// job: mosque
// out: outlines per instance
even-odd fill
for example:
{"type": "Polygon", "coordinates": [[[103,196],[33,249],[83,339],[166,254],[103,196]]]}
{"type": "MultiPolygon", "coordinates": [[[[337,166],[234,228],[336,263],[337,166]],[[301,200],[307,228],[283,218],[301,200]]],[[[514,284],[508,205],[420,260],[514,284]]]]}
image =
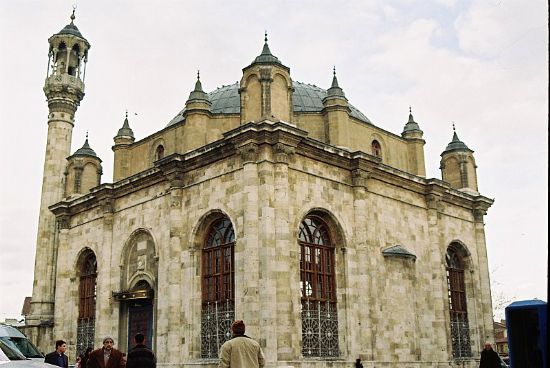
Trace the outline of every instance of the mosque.
{"type": "Polygon", "coordinates": [[[71,153],[71,140],[76,110],[84,96],[84,82],[90,44],[74,23],[74,11],[70,24],[49,38],[48,74],[44,86],[49,112],[31,311],[26,320],[25,332],[44,352],[52,349],[54,339],[63,338],[68,342],[71,361],[88,346],[100,347],[104,335],[114,336],[117,348],[126,352],[135,333],[142,332],[163,366],[188,367],[216,367],[219,346],[230,337],[229,326],[234,319],[245,319],[248,335],[260,342],[269,367],[349,367],[359,357],[365,367],[475,367],[483,341],[492,340],[493,326],[484,218],[493,201],[479,193],[474,152],[454,134],[440,156],[441,178],[426,178],[425,158],[423,132],[409,109],[400,135],[386,130],[353,106],[333,73],[329,89],[292,80],[290,68],[271,52],[267,38],[258,57],[243,56],[244,66],[240,81],[206,93],[198,76],[182,110],[152,134],[137,141],[127,115],[113,139],[113,183],[101,183],[102,162],[86,140],[82,147],[71,153]]]}

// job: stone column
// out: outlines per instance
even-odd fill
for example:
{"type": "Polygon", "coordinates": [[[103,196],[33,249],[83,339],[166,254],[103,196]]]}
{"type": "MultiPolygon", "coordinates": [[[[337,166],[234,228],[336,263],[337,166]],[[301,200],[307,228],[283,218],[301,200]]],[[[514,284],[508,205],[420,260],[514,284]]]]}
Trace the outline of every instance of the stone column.
{"type": "Polygon", "coordinates": [[[349,341],[349,356],[354,357],[360,357],[364,360],[373,360],[373,342],[369,332],[372,328],[370,321],[374,310],[369,295],[373,291],[372,278],[376,273],[371,269],[369,259],[370,252],[367,251],[367,230],[368,216],[367,212],[368,194],[367,183],[370,173],[366,170],[357,168],[352,171],[354,225],[354,238],[349,248],[347,259],[355,259],[349,265],[349,275],[357,275],[350,277],[348,287],[349,292],[348,303],[350,325],[347,326],[349,341]],[[359,289],[368,292],[358,293],[359,289]],[[352,306],[358,307],[352,310],[352,306]]]}
{"type": "Polygon", "coordinates": [[[289,192],[291,194],[289,172],[289,161],[294,152],[294,148],[278,142],[274,147],[275,170],[274,175],[274,201],[275,219],[274,223],[275,237],[274,246],[276,255],[274,259],[274,269],[272,274],[276,281],[275,286],[276,290],[275,303],[276,326],[273,330],[276,334],[276,345],[274,350],[277,361],[287,361],[299,358],[301,353],[299,337],[296,333],[297,329],[295,317],[296,313],[293,306],[299,303],[300,299],[299,282],[299,275],[295,274],[291,265],[299,262],[300,251],[295,238],[296,230],[291,228],[292,222],[290,211],[290,203],[289,192]]]}
{"type": "Polygon", "coordinates": [[[477,347],[481,346],[486,341],[494,341],[492,301],[490,286],[490,279],[488,265],[488,260],[487,251],[484,228],[484,217],[487,208],[478,207],[473,210],[477,256],[478,275],[473,274],[472,277],[476,281],[473,285],[477,292],[478,300],[476,301],[478,309],[475,314],[481,314],[482,319],[478,320],[478,324],[480,336],[479,337],[480,341],[476,341],[472,338],[472,352],[478,351],[477,347]],[[475,283],[479,286],[477,288],[475,283]]]}
{"type": "Polygon", "coordinates": [[[254,143],[248,143],[238,148],[241,154],[243,166],[242,175],[242,229],[236,235],[235,262],[235,319],[244,319],[249,335],[258,336],[260,328],[259,278],[260,274],[259,265],[260,236],[259,231],[259,195],[258,156],[259,146],[254,143]]]}

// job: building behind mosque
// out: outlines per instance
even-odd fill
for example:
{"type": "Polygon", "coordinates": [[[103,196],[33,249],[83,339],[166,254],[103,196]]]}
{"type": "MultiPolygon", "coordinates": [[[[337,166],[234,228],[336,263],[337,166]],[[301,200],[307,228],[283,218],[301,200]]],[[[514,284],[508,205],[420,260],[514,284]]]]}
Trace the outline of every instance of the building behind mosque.
{"type": "Polygon", "coordinates": [[[47,139],[32,302],[25,332],[46,352],[57,338],[67,339],[72,359],[89,346],[99,347],[104,336],[113,335],[120,349],[126,351],[135,332],[142,332],[162,364],[189,367],[214,367],[220,345],[230,337],[229,328],[233,319],[244,319],[248,335],[260,341],[270,367],[348,367],[359,357],[367,367],[473,367],[483,341],[492,339],[493,327],[486,246],[483,217],[493,201],[479,194],[473,152],[456,134],[440,156],[442,179],[426,178],[423,132],[410,111],[400,135],[381,128],[350,103],[333,72],[329,89],[292,80],[290,68],[271,52],[266,38],[260,55],[244,68],[240,81],[206,93],[202,88],[199,76],[183,108],[170,122],[159,122],[159,131],[137,141],[127,116],[114,138],[113,183],[101,183],[102,162],[86,140],[80,149],[70,152],[74,115],[84,95],[84,79],[90,44],[74,24],[74,13],[69,24],[49,38],[49,69],[44,88],[49,107],[47,139]]]}

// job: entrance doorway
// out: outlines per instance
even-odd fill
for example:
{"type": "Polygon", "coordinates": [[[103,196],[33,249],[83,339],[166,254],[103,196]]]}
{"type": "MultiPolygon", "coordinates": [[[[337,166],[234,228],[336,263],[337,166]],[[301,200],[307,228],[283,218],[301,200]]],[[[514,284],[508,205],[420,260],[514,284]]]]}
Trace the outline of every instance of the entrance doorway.
{"type": "Polygon", "coordinates": [[[137,333],[142,333],[145,337],[144,344],[150,348],[152,348],[153,328],[153,306],[151,298],[140,302],[135,301],[129,305],[128,312],[128,350],[134,345],[133,338],[137,333]]]}

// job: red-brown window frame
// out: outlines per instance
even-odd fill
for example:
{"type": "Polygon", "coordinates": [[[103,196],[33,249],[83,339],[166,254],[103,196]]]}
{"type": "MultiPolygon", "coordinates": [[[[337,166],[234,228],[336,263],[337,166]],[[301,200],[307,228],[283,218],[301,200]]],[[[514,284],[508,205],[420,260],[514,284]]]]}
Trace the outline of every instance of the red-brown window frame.
{"type": "Polygon", "coordinates": [[[225,301],[234,301],[234,252],[235,240],[233,227],[229,219],[224,217],[213,222],[209,228],[203,245],[202,254],[202,269],[201,273],[202,293],[202,303],[206,304],[225,301]]]}
{"type": "Polygon", "coordinates": [[[319,217],[309,216],[304,219],[300,225],[299,239],[300,249],[300,264],[301,300],[331,302],[336,302],[335,269],[335,250],[330,238],[327,226],[319,217]],[[311,295],[307,295],[310,287],[311,295]]]}
{"type": "Polygon", "coordinates": [[[95,254],[89,252],[85,257],[80,270],[79,289],[79,319],[95,318],[97,283],[97,260],[95,254]]]}

